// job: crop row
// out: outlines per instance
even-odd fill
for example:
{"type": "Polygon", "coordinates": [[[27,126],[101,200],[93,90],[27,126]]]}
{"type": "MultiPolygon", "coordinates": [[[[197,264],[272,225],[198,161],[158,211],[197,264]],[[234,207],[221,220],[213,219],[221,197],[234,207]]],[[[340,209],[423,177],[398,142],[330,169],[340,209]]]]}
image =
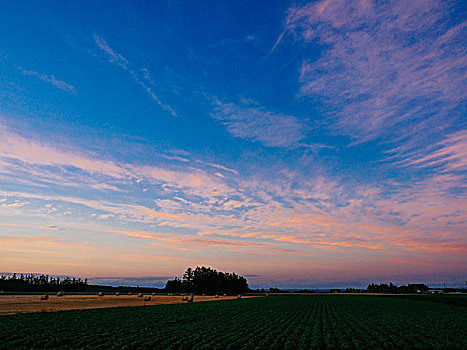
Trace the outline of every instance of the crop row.
{"type": "Polygon", "coordinates": [[[457,303],[435,303],[423,300],[366,296],[274,296],[246,299],[217,301],[202,303],[132,307],[10,315],[0,317],[0,348],[86,348],[109,349],[113,348],[170,349],[334,349],[387,349],[398,348],[431,349],[441,348],[462,349],[467,342],[467,309],[457,303]]]}

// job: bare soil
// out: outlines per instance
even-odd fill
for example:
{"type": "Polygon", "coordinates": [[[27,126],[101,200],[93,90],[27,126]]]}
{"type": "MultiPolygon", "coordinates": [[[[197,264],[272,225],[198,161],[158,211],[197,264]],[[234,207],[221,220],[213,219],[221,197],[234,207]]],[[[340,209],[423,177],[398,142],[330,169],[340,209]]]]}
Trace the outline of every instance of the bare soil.
{"type": "MultiPolygon", "coordinates": [[[[122,295],[118,296],[112,295],[105,295],[101,297],[94,295],[67,295],[60,297],[54,295],[50,295],[48,300],[40,300],[40,295],[0,295],[0,315],[5,314],[10,314],[32,312],[69,310],[78,309],[89,309],[115,307],[139,306],[163,304],[169,304],[186,303],[181,295],[173,296],[161,295],[151,296],[152,301],[144,301],[144,297],[149,296],[145,294],[143,298],[136,295],[122,295]]],[[[200,302],[218,300],[236,299],[236,296],[220,296],[216,298],[213,296],[194,296],[194,302],[200,302]]],[[[252,296],[242,296],[242,298],[248,298],[252,296]]]]}

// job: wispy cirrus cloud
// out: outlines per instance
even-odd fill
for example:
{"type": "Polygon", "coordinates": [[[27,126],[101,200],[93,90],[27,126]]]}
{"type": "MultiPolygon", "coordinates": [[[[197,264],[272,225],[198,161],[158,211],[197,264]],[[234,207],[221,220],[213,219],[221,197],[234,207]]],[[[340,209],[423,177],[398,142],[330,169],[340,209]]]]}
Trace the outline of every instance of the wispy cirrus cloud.
{"type": "Polygon", "coordinates": [[[0,124],[0,158],[4,158],[4,162],[8,159],[14,159],[29,164],[35,164],[41,166],[56,166],[71,165],[78,168],[83,169],[90,173],[99,173],[114,177],[121,177],[125,175],[125,170],[121,167],[113,162],[109,161],[100,161],[82,153],[78,153],[69,149],[65,150],[59,147],[54,147],[47,143],[37,139],[23,137],[0,124]]]}
{"type": "Polygon", "coordinates": [[[35,71],[29,70],[27,70],[20,66],[16,67],[21,71],[23,75],[28,76],[32,76],[37,78],[44,82],[52,85],[60,89],[68,92],[75,93],[76,91],[75,87],[72,85],[56,78],[54,75],[48,75],[40,73],[35,71]]]}
{"type": "Polygon", "coordinates": [[[423,168],[436,168],[442,172],[454,172],[465,171],[467,168],[467,130],[461,130],[448,135],[447,135],[445,139],[437,143],[420,155],[415,152],[412,152],[407,154],[401,153],[399,149],[395,149],[391,152],[396,154],[392,158],[402,157],[404,159],[398,163],[404,166],[411,166],[423,168]]]}
{"type": "Polygon", "coordinates": [[[353,1],[324,0],[290,8],[286,20],[285,29],[310,46],[320,46],[323,50],[319,59],[303,59],[300,76],[301,94],[322,101],[331,120],[333,129],[362,141],[382,137],[396,139],[393,132],[397,126],[398,137],[424,139],[428,134],[439,135],[440,130],[460,123],[465,115],[465,105],[467,80],[466,75],[467,60],[466,49],[467,21],[451,22],[451,3],[440,1],[404,1],[376,2],[369,0],[353,1]]]}
{"type": "Polygon", "coordinates": [[[202,161],[203,160],[195,160],[199,163],[202,164],[219,169],[230,172],[236,175],[239,175],[239,173],[238,171],[234,169],[228,168],[222,165],[214,163],[202,161]]]}
{"type": "MultiPolygon", "coordinates": [[[[1,189],[0,207],[4,215],[13,216],[21,212],[24,217],[52,218],[69,210],[86,214],[90,221],[101,226],[97,232],[109,232],[189,250],[193,247],[208,249],[223,247],[230,251],[255,247],[263,253],[292,246],[295,253],[309,254],[309,250],[328,250],[367,249],[412,254],[416,252],[460,254],[466,250],[465,233],[467,218],[465,198],[456,189],[462,182],[462,175],[435,175],[413,184],[367,185],[349,184],[343,179],[306,175],[290,170],[282,176],[271,179],[245,177],[238,172],[218,164],[209,163],[205,168],[195,168],[195,164],[206,165],[201,162],[181,162],[184,166],[171,165],[159,166],[117,163],[98,155],[91,156],[84,150],[55,146],[47,142],[20,136],[3,127],[0,139],[0,176],[6,173],[21,174],[34,185],[41,176],[50,180],[40,191],[28,185],[16,190],[1,189]],[[72,195],[63,188],[63,181],[72,183],[84,190],[90,181],[93,191],[73,191],[72,195]],[[111,230],[112,225],[132,228],[134,224],[145,229],[111,230]],[[111,186],[116,186],[119,190],[116,196],[111,186]],[[150,192],[141,192],[142,186],[149,188],[150,192]],[[223,172],[223,178],[214,174],[219,171],[223,172]]],[[[455,134],[449,140],[439,146],[441,150],[463,139],[463,134],[455,134]]],[[[446,151],[433,159],[447,159],[456,167],[461,158],[452,157],[446,151]]],[[[50,220],[49,228],[56,225],[69,231],[66,224],[50,220]]],[[[80,223],[82,230],[89,231],[89,223],[80,223]]]]}
{"type": "MultiPolygon", "coordinates": [[[[116,191],[122,193],[122,199],[126,204],[102,200],[97,201],[89,198],[80,198],[73,195],[38,195],[36,191],[30,193],[10,192],[9,195],[24,198],[57,200],[84,206],[102,211],[99,216],[111,214],[118,215],[129,215],[134,218],[146,217],[150,219],[182,223],[208,223],[212,221],[208,215],[210,208],[217,206],[217,202],[225,202],[227,197],[235,194],[235,189],[225,184],[219,174],[239,174],[236,170],[212,163],[207,163],[206,169],[192,167],[142,165],[123,163],[100,159],[84,150],[62,145],[55,145],[33,138],[26,138],[0,125],[0,175],[4,180],[17,182],[16,178],[20,173],[24,183],[36,189],[40,186],[45,191],[58,185],[62,191],[67,187],[79,187],[107,196],[116,191]],[[141,194],[142,185],[151,188],[152,195],[158,194],[159,198],[153,202],[151,207],[139,204],[138,199],[123,193],[128,193],[129,187],[141,194]],[[201,216],[191,215],[202,207],[205,213],[201,216]],[[194,201],[193,210],[188,207],[189,201],[194,201]],[[154,210],[155,205],[160,210],[154,210]],[[171,199],[161,200],[168,197],[171,199]]],[[[20,204],[8,203],[8,206],[16,207],[20,204]]],[[[204,162],[193,162],[192,165],[199,164],[203,166],[204,162]]]]}
{"type": "Polygon", "coordinates": [[[213,102],[214,111],[211,116],[226,126],[228,132],[235,137],[259,142],[269,147],[297,147],[305,137],[309,128],[297,117],[269,111],[255,102],[250,100],[242,99],[240,104],[229,103],[225,103],[215,98],[213,102]]]}
{"type": "Polygon", "coordinates": [[[172,107],[162,102],[159,97],[155,94],[154,89],[154,83],[151,78],[147,69],[145,68],[140,69],[140,74],[135,70],[131,68],[130,62],[122,55],[111,48],[104,39],[94,34],[93,38],[96,44],[107,56],[110,62],[115,64],[119,66],[127,72],[136,83],[142,87],[153,101],[170,114],[175,117],[178,116],[172,107]]]}
{"type": "MultiPolygon", "coordinates": [[[[202,195],[210,192],[212,196],[225,194],[231,191],[223,183],[219,177],[210,172],[194,166],[188,168],[179,166],[165,167],[150,165],[138,165],[118,162],[98,157],[85,150],[60,144],[55,145],[41,139],[25,137],[0,124],[0,169],[6,174],[13,174],[22,171],[35,176],[28,180],[35,181],[42,180],[61,185],[72,185],[75,181],[99,191],[123,191],[119,186],[142,182],[155,186],[165,185],[164,191],[170,191],[176,189],[188,191],[194,195],[202,195]],[[75,168],[81,170],[79,177],[66,169],[75,168]]],[[[237,170],[228,168],[218,164],[200,161],[195,162],[225,173],[238,174],[237,170]]],[[[181,163],[187,163],[188,159],[182,158],[181,163]]]]}
{"type": "Polygon", "coordinates": [[[118,65],[123,68],[123,69],[128,70],[129,61],[124,57],[120,54],[116,52],[111,48],[110,47],[105,40],[98,36],[94,34],[94,40],[95,42],[101,50],[105,52],[109,57],[110,62],[112,62],[118,65]]]}

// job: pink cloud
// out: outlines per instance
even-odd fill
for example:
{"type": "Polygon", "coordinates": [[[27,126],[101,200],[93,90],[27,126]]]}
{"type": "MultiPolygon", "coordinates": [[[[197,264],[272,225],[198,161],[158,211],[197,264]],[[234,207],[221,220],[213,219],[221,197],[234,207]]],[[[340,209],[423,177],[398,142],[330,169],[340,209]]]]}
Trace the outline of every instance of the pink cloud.
{"type": "Polygon", "coordinates": [[[260,106],[253,101],[243,99],[242,103],[239,105],[232,103],[224,103],[214,98],[214,111],[211,115],[214,119],[218,120],[226,126],[228,132],[233,136],[263,143],[267,147],[297,147],[306,136],[308,128],[301,120],[294,116],[271,112],[260,106]]]}
{"type": "Polygon", "coordinates": [[[367,140],[382,136],[390,137],[394,127],[399,126],[398,133],[405,137],[424,137],[435,127],[439,129],[454,125],[462,116],[461,104],[467,96],[465,88],[466,80],[464,72],[467,61],[465,54],[465,42],[461,39],[465,34],[467,21],[453,26],[449,21],[450,11],[449,4],[442,1],[405,1],[389,2],[324,0],[290,8],[285,25],[287,31],[310,45],[322,45],[322,54],[318,60],[304,59],[300,74],[301,94],[322,101],[329,116],[333,122],[331,127],[337,132],[349,135],[360,140],[367,140]],[[421,128],[409,125],[421,125],[426,133],[420,134],[421,128]]]}
{"type": "MultiPolygon", "coordinates": [[[[467,203],[462,195],[451,190],[463,184],[463,177],[452,173],[438,174],[411,184],[399,185],[354,185],[352,189],[341,179],[322,176],[305,177],[291,170],[271,179],[259,177],[249,178],[225,170],[225,179],[213,175],[210,168],[198,169],[193,166],[144,166],[112,162],[82,150],[54,146],[48,143],[20,136],[5,128],[0,128],[0,154],[10,171],[35,169],[38,174],[52,167],[66,179],[67,175],[60,172],[63,167],[71,166],[79,168],[98,184],[118,182],[127,189],[139,179],[152,190],[159,188],[164,197],[154,196],[152,201],[143,201],[130,190],[125,198],[106,197],[107,187],[98,188],[101,199],[51,194],[40,194],[36,191],[9,191],[2,189],[0,195],[8,199],[2,204],[30,202],[27,206],[4,209],[20,211],[23,217],[37,215],[57,215],[35,209],[35,203],[42,201],[54,201],[80,210],[84,207],[97,214],[92,218],[105,217],[109,218],[91,223],[73,222],[72,218],[64,220],[81,232],[119,232],[123,242],[130,237],[141,238],[138,248],[142,252],[149,244],[151,248],[164,247],[183,250],[187,252],[222,249],[269,255],[286,254],[292,259],[314,259],[313,255],[324,254],[327,250],[347,256],[355,255],[362,257],[377,249],[384,257],[396,253],[405,253],[404,258],[417,260],[417,254],[424,253],[459,259],[465,252],[466,243],[467,203]],[[136,223],[148,229],[123,231],[114,228],[131,226],[136,223]],[[162,225],[172,233],[157,233],[162,225]]],[[[444,164],[452,164],[452,168],[459,168],[463,158],[459,155],[464,134],[456,132],[432,150],[438,154],[419,163],[423,164],[445,158],[444,164]]],[[[67,229],[66,234],[71,236],[73,231],[67,229]]],[[[8,230],[23,230],[12,226],[8,230]]]]}
{"type": "Polygon", "coordinates": [[[445,171],[452,172],[466,170],[467,168],[467,130],[461,130],[448,135],[444,140],[439,142],[430,150],[421,155],[413,153],[414,154],[404,154],[398,156],[401,157],[406,158],[398,163],[406,166],[427,167],[439,167],[445,171]]]}
{"type": "Polygon", "coordinates": [[[285,242],[289,242],[297,244],[308,244],[311,242],[308,240],[304,240],[296,237],[290,236],[285,236],[283,237],[278,237],[273,239],[276,241],[285,242]]]}
{"type": "Polygon", "coordinates": [[[71,165],[82,169],[92,173],[101,173],[110,176],[120,178],[128,174],[125,170],[116,164],[110,161],[104,161],[92,158],[86,155],[70,150],[67,151],[52,147],[46,143],[32,139],[23,137],[0,125],[0,157],[15,159],[25,163],[56,166],[71,165]]]}

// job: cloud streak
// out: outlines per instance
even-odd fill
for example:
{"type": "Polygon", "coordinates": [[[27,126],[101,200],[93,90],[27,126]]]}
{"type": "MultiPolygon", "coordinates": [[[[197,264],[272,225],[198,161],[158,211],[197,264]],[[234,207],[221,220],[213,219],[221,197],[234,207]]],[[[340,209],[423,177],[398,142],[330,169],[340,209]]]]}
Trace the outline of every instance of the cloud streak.
{"type": "Polygon", "coordinates": [[[109,62],[116,64],[127,72],[136,83],[142,87],[152,100],[164,110],[174,117],[178,116],[172,107],[162,102],[153,90],[154,83],[151,79],[146,68],[140,69],[144,74],[138,74],[134,69],[130,68],[130,62],[122,55],[111,48],[104,39],[96,35],[93,36],[96,45],[108,56],[109,62]]]}
{"type": "MultiPolygon", "coordinates": [[[[421,156],[415,153],[401,155],[406,158],[398,163],[405,166],[412,166],[422,168],[437,168],[443,172],[458,172],[467,170],[467,130],[462,130],[449,135],[443,140],[434,145],[434,147],[421,156]]],[[[395,149],[396,156],[399,156],[398,152],[395,149]]]]}
{"type": "Polygon", "coordinates": [[[36,72],[37,71],[27,70],[19,66],[17,68],[21,70],[22,74],[26,76],[32,76],[37,78],[44,82],[52,85],[64,91],[70,92],[72,93],[76,93],[76,90],[74,86],[64,81],[58,79],[53,75],[48,75],[36,72]]]}

